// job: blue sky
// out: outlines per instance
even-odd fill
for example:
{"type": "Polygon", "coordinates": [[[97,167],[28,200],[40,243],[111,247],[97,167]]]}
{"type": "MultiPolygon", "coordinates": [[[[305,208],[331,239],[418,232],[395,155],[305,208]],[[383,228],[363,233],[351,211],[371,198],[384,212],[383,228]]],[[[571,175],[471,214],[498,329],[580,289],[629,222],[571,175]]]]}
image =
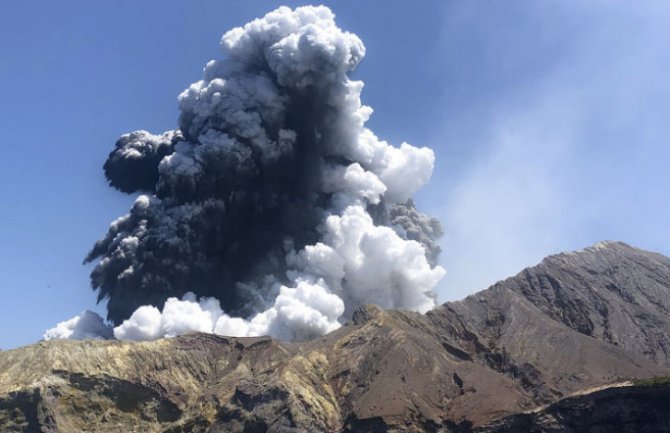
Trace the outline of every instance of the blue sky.
{"type": "MultiPolygon", "coordinates": [[[[565,1],[466,2],[458,1],[389,2],[328,1],[341,27],[359,34],[368,52],[354,76],[365,81],[364,102],[376,110],[368,126],[380,137],[398,145],[401,141],[432,147],[438,156],[433,181],[416,197],[422,209],[440,218],[445,227],[442,262],[448,272],[439,290],[440,301],[457,299],[533,264],[549,253],[580,248],[604,239],[622,240],[640,247],[670,254],[670,170],[670,123],[669,32],[670,6],[667,2],[565,1]]],[[[87,287],[90,268],[80,263],[93,242],[105,232],[110,221],[126,212],[133,199],[106,187],[101,166],[119,135],[139,128],[159,133],[176,126],[176,95],[199,77],[206,60],[219,57],[218,42],[222,33],[284,3],[294,7],[304,2],[234,1],[81,1],[39,2],[27,0],[0,3],[0,63],[2,138],[0,169],[0,349],[37,341],[45,329],[95,305],[95,294],[87,287]]]]}

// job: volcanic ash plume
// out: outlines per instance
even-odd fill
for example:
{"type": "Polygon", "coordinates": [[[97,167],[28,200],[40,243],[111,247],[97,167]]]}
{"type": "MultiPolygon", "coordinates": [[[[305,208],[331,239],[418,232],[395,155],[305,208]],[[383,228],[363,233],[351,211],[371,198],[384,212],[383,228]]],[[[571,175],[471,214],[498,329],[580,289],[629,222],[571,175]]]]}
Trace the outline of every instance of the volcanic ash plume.
{"type": "Polygon", "coordinates": [[[410,196],[428,181],[434,164],[433,151],[403,143],[397,148],[379,139],[364,125],[373,111],[359,100],[363,84],[347,77],[363,58],[366,50],[358,37],[337,27],[330,9],[322,7],[281,8],[225,34],[221,40],[223,59],[207,63],[203,77],[178,96],[180,112],[178,128],[158,136],[142,130],[121,136],[103,168],[110,185],[126,193],[140,193],[129,213],[113,221],[106,236],[97,242],[85,260],[99,260],[90,278],[101,299],[108,299],[108,318],[115,326],[114,335],[121,339],[151,339],[196,330],[237,336],[269,334],[282,339],[307,339],[334,330],[363,303],[425,312],[435,304],[432,290],[445,272],[437,263],[440,224],[416,211],[410,196]]]}

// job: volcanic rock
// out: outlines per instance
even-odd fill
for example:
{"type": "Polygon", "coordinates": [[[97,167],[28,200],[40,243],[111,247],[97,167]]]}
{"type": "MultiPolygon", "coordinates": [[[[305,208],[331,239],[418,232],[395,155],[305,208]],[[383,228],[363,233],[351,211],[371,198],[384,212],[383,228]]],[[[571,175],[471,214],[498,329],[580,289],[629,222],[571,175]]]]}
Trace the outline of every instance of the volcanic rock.
{"type": "Polygon", "coordinates": [[[27,347],[0,352],[0,432],[151,432],[170,433],[203,432],[533,432],[670,431],[670,386],[658,377],[670,376],[668,353],[670,349],[670,258],[609,241],[580,251],[549,256],[539,264],[461,301],[447,303],[424,315],[403,311],[386,311],[371,305],[362,307],[345,326],[321,338],[303,343],[278,342],[267,337],[229,338],[203,334],[194,334],[148,342],[95,341],[43,341],[27,347]]]}

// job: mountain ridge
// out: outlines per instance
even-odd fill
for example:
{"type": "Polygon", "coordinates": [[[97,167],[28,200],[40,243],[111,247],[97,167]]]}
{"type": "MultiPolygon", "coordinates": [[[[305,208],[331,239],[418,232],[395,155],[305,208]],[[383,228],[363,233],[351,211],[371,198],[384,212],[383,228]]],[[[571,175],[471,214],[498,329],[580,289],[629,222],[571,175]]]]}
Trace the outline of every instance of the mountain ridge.
{"type": "Polygon", "coordinates": [[[405,311],[383,310],[373,305],[362,306],[347,324],[332,333],[304,343],[277,342],[268,337],[231,338],[199,333],[148,342],[92,341],[48,341],[0,353],[0,430],[11,432],[139,431],[154,432],[370,432],[514,431],[519,425],[532,426],[538,431],[571,431],[554,416],[559,411],[584,412],[590,401],[606,401],[611,411],[618,397],[623,400],[650,393],[666,399],[665,385],[648,388],[632,385],[618,392],[599,390],[579,398],[578,392],[626,380],[670,376],[667,358],[670,324],[664,312],[670,311],[670,258],[609,241],[576,252],[551,255],[536,265],[460,301],[448,302],[423,315],[405,311]],[[551,425],[541,423],[553,418],[551,425]]]}

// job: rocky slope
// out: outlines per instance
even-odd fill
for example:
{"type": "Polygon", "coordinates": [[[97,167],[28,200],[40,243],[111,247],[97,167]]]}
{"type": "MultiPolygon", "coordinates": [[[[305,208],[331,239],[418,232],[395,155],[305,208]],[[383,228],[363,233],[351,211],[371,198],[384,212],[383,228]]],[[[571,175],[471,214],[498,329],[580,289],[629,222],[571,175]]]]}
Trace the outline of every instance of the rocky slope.
{"type": "Polygon", "coordinates": [[[51,341],[0,353],[0,431],[5,432],[347,432],[424,431],[428,432],[605,431],[596,429],[616,419],[619,425],[653,419],[652,431],[668,431],[669,415],[658,409],[670,392],[667,385],[619,387],[584,393],[594,388],[632,378],[670,376],[667,354],[670,346],[670,259],[618,243],[602,243],[582,251],[548,257],[543,262],[462,301],[445,304],[426,315],[367,307],[358,310],[352,322],[325,337],[302,344],[278,342],[268,338],[227,338],[198,334],[141,343],[110,341],[51,341]],[[580,429],[590,418],[597,428],[580,429]],[[611,418],[616,411],[625,419],[611,418]]]}
{"type": "Polygon", "coordinates": [[[669,366],[670,336],[668,331],[670,327],[670,259],[661,255],[640,251],[622,243],[598,243],[593,247],[578,252],[559,254],[545,259],[539,266],[527,269],[517,276],[497,284],[490,290],[513,291],[529,301],[545,314],[579,332],[636,353],[640,353],[660,364],[669,366]]]}

